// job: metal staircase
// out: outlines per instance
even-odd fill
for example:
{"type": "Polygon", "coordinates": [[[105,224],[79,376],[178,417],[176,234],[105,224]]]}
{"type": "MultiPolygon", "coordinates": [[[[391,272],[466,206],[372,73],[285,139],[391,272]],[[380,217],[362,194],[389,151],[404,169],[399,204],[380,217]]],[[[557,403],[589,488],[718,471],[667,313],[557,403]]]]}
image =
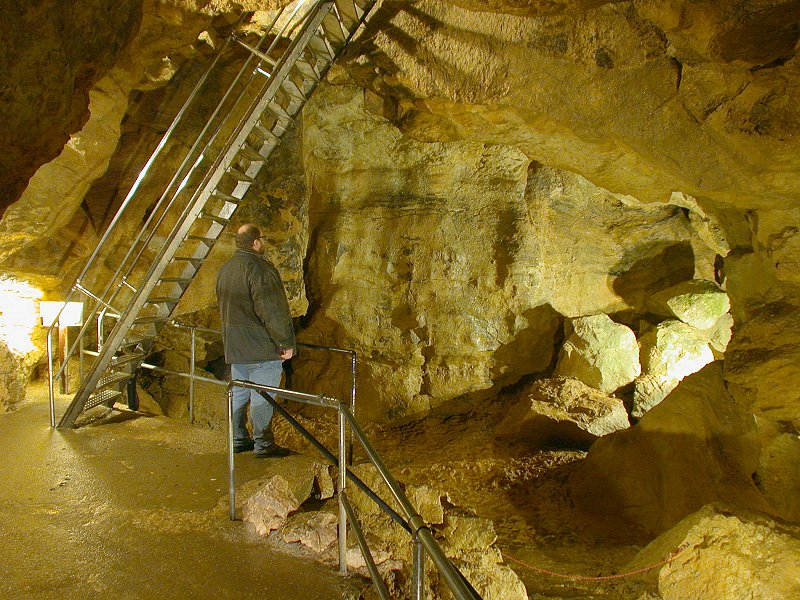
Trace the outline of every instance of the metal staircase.
{"type": "MultiPolygon", "coordinates": [[[[304,2],[299,0],[279,12],[257,44],[250,44],[234,32],[226,41],[153,152],[73,286],[68,300],[83,299],[89,307],[83,326],[66,354],[57,378],[74,355],[90,363],[82,372],[79,386],[58,427],[71,427],[85,410],[121,400],[127,384],[152,348],[155,340],[271,154],[337,56],[368,17],[375,2],[366,0],[304,2]],[[206,108],[214,94],[222,94],[212,110],[201,113],[205,126],[190,145],[179,137],[185,122],[202,97],[206,108]],[[166,160],[158,160],[165,149],[170,150],[164,158],[172,161],[177,150],[186,151],[178,168],[167,172],[168,186],[153,192],[153,175],[166,160]],[[220,62],[238,53],[244,64],[227,87],[210,85],[220,78],[220,62]],[[143,223],[131,242],[129,230],[138,217],[143,223]],[[101,332],[102,324],[109,319],[116,321],[106,337],[101,332]]],[[[53,372],[51,367],[51,407],[53,372]]]]}

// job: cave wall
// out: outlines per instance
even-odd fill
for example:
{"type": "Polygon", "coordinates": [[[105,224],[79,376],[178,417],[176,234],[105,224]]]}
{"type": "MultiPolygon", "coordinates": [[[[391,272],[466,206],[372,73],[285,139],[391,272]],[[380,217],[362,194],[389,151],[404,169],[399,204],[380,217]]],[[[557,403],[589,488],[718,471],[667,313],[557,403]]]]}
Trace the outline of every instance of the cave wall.
{"type": "MultiPolygon", "coordinates": [[[[717,384],[738,403],[738,417],[756,416],[757,458],[745,460],[732,444],[737,463],[776,512],[795,519],[798,482],[785,472],[797,460],[800,419],[798,232],[798,165],[800,3],[795,0],[724,2],[563,0],[546,2],[386,1],[307,107],[301,123],[242,210],[242,219],[258,221],[274,236],[274,257],[287,281],[302,339],[353,347],[361,353],[362,416],[383,421],[419,414],[465,395],[482,400],[522,378],[549,371],[560,343],[563,319],[602,312],[635,328],[649,294],[691,277],[720,280],[730,295],[736,327],[717,384]]],[[[52,292],[61,291],[93,244],[173,108],[221,32],[234,20],[232,3],[192,1],[117,3],[110,14],[98,0],[84,12],[43,2],[7,9],[2,31],[20,42],[4,47],[1,101],[8,104],[1,175],[8,207],[0,223],[0,269],[52,292]],[[48,52],[70,67],[32,74],[48,52]],[[66,44],[64,31],[92,30],[97,36],[70,36],[66,44]],[[37,44],[24,43],[37,31],[37,44]]],[[[179,308],[180,315],[214,326],[212,285],[214,269],[232,249],[230,239],[219,246],[179,308]]],[[[300,383],[312,389],[346,380],[346,368],[299,357],[300,383]]],[[[621,441],[619,447],[594,453],[613,464],[643,450],[621,441]]],[[[589,502],[607,508],[615,511],[613,494],[589,502]]],[[[220,351],[211,339],[204,346],[204,360],[220,351]]],[[[245,9],[270,8],[280,3],[247,2],[245,9]]],[[[664,453],[658,469],[677,469],[664,453]]],[[[637,502],[636,491],[626,490],[621,502],[637,502]]]]}

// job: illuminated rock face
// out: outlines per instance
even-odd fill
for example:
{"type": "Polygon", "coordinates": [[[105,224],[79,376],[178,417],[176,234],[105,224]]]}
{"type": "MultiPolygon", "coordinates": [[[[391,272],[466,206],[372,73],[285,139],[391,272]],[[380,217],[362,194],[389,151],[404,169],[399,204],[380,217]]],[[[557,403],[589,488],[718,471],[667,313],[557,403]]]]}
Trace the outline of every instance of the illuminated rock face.
{"type": "MultiPolygon", "coordinates": [[[[730,299],[734,335],[725,351],[730,320],[723,315],[707,336],[736,406],[732,431],[706,436],[720,406],[730,401],[713,379],[693,388],[698,417],[685,426],[687,438],[724,451],[724,458],[744,465],[739,497],[756,506],[751,492],[769,498],[771,509],[796,519],[796,506],[777,500],[797,486],[781,472],[800,458],[790,437],[800,428],[799,316],[800,191],[800,82],[795,3],[777,0],[753,2],[549,0],[386,2],[307,106],[300,124],[240,214],[268,228],[304,339],[358,349],[361,418],[388,420],[419,414],[465,395],[487,398],[524,377],[549,376],[561,348],[563,320],[603,313],[631,327],[642,340],[654,295],[693,278],[719,281],[730,299]],[[749,448],[753,435],[765,451],[755,459],[749,448]]],[[[168,110],[187,89],[184,67],[198,68],[222,24],[231,21],[233,2],[194,0],[149,1],[112,7],[96,0],[74,26],[93,33],[42,69],[28,68],[59,45],[60,32],[43,31],[39,45],[13,44],[11,80],[2,82],[17,107],[2,134],[4,199],[15,202],[0,221],[0,269],[22,274],[56,296],[93,247],[111,211],[173,112],[168,110]],[[70,65],[54,79],[52,65],[70,65]],[[153,112],[136,113],[150,99],[153,112]]],[[[694,445],[673,445],[647,428],[657,420],[648,413],[634,429],[604,437],[589,454],[599,473],[637,457],[643,446],[613,442],[615,438],[653,445],[651,465],[692,464],[694,445]]],[[[214,327],[212,280],[231,247],[221,243],[178,310],[214,327]]],[[[347,386],[348,366],[298,358],[298,385],[318,392],[347,386]]],[[[5,17],[2,32],[29,31],[27,8],[5,17]]],[[[631,515],[655,530],[667,524],[654,517],[631,515]]],[[[619,492],[623,506],[639,493],[633,484],[619,492]]],[[[248,2],[244,9],[270,9],[283,2],[248,2]]],[[[200,353],[210,362],[218,350],[210,340],[200,353]]],[[[679,502],[671,522],[698,502],[679,502]]],[[[49,19],[65,4],[41,3],[49,19]]],[[[670,309],[669,317],[690,318],[680,309],[670,309]]],[[[166,363],[186,362],[177,352],[166,363]]]]}
{"type": "Polygon", "coordinates": [[[7,410],[22,399],[33,370],[41,354],[41,347],[44,342],[43,330],[40,326],[38,301],[43,293],[25,282],[0,275],[0,411],[7,410]]]}
{"type": "Polygon", "coordinates": [[[657,571],[659,596],[665,600],[680,600],[699,596],[729,599],[745,597],[762,600],[787,600],[797,597],[800,592],[800,533],[798,528],[776,523],[756,514],[738,514],[726,506],[708,505],[691,515],[647,546],[632,563],[630,567],[641,566],[649,560],[651,564],[673,551],[676,557],[657,571]]]}
{"type": "Polygon", "coordinates": [[[498,425],[497,433],[500,438],[520,441],[533,448],[557,446],[589,447],[597,438],[629,427],[628,416],[622,401],[604,394],[578,380],[567,377],[556,377],[549,379],[540,379],[520,394],[522,400],[512,405],[503,421],[498,425]]]}
{"type": "Polygon", "coordinates": [[[576,318],[570,322],[571,333],[562,346],[555,374],[576,378],[591,386],[604,392],[610,393],[631,382],[640,373],[639,352],[634,333],[626,326],[615,323],[605,314],[576,318]]]}

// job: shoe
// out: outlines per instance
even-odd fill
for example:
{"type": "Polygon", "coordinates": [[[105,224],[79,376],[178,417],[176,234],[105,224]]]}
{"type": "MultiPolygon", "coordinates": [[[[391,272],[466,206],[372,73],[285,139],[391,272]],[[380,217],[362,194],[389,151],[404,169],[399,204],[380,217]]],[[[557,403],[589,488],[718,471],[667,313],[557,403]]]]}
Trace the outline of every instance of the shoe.
{"type": "Polygon", "coordinates": [[[292,453],[289,449],[273,444],[265,448],[254,450],[253,455],[257,458],[278,458],[287,456],[292,453]]]}
{"type": "Polygon", "coordinates": [[[243,442],[234,444],[234,453],[239,453],[248,451],[253,450],[254,446],[254,442],[251,438],[251,440],[247,440],[243,442]]]}

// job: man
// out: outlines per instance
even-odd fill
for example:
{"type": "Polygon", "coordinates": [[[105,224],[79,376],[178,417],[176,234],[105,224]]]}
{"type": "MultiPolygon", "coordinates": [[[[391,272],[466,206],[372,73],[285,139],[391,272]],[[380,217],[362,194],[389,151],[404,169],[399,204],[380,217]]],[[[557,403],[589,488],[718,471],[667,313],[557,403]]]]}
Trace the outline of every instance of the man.
{"type": "MultiPolygon", "coordinates": [[[[221,316],[223,341],[226,363],[231,364],[231,378],[276,387],[280,385],[283,361],[291,358],[295,351],[295,339],[286,294],[277,270],[264,256],[265,246],[259,228],[252,224],[244,224],[236,232],[236,253],[221,269],[217,279],[216,292],[221,316]]],[[[256,390],[234,387],[233,395],[234,452],[242,452],[253,449],[255,457],[285,456],[289,451],[276,445],[270,427],[274,407],[256,390]],[[248,403],[253,435],[251,440],[245,426],[245,413],[248,403]]]]}

